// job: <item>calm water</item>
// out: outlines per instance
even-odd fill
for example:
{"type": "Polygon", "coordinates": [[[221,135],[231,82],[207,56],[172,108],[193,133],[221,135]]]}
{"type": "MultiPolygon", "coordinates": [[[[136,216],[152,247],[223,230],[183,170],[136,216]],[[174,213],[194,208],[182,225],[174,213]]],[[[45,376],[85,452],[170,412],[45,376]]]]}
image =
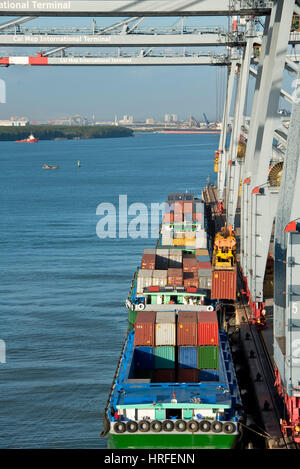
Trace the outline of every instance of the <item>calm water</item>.
{"type": "Polygon", "coordinates": [[[119,194],[128,194],[128,202],[163,202],[169,192],[193,191],[200,195],[208,175],[214,180],[213,159],[219,135],[176,135],[148,134],[133,138],[46,142],[30,145],[0,142],[1,214],[1,245],[0,294],[1,314],[0,338],[6,342],[6,364],[0,364],[1,425],[0,448],[106,448],[106,440],[99,440],[102,423],[102,413],[105,406],[127,326],[124,303],[134,271],[139,262],[143,247],[154,247],[154,239],[99,239],[96,234],[96,206],[103,201],[117,203],[119,194]],[[40,168],[44,163],[57,164],[61,167],[56,171],[45,171],[40,168]],[[76,164],[78,159],[82,162],[79,170],[76,164]]]}

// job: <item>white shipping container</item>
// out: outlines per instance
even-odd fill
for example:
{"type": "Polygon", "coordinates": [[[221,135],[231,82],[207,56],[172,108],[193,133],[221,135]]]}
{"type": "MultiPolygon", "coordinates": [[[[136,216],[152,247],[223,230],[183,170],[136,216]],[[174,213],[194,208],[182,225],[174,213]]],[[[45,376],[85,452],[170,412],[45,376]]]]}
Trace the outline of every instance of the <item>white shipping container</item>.
{"type": "Polygon", "coordinates": [[[140,269],[138,273],[137,282],[137,293],[143,293],[143,289],[148,287],[152,285],[152,276],[153,270],[144,269],[140,269]]]}
{"type": "Polygon", "coordinates": [[[167,345],[176,346],[176,319],[175,312],[157,312],[156,323],[156,327],[155,342],[156,346],[160,346],[167,345]]]}

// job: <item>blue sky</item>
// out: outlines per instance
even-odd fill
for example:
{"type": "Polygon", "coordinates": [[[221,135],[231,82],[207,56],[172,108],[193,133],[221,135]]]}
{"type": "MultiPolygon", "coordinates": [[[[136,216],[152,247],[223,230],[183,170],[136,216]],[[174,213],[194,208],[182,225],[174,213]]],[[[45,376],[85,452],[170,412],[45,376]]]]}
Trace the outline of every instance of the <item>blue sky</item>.
{"type": "MultiPolygon", "coordinates": [[[[0,120],[12,116],[27,116],[32,120],[47,120],[77,114],[90,117],[94,114],[98,120],[112,120],[116,114],[120,119],[124,114],[133,115],[136,120],[148,117],[159,119],[166,113],[175,113],[181,118],[187,118],[191,114],[200,119],[205,111],[210,121],[216,118],[216,67],[210,67],[68,67],[28,67],[14,66],[0,69],[0,77],[6,81],[7,95],[6,104],[0,104],[0,120]]],[[[91,26],[92,18],[40,18],[26,24],[26,27],[43,26],[91,26]]],[[[186,23],[187,25],[210,26],[227,26],[227,18],[191,18],[186,23]]],[[[147,18],[144,25],[171,26],[177,22],[179,18],[147,18]]],[[[0,48],[0,55],[25,55],[29,48],[0,48]]],[[[96,18],[98,26],[105,26],[119,22],[119,18],[96,18]]],[[[225,68],[221,75],[225,87],[225,68]]],[[[8,19],[3,17],[1,23],[8,19]]],[[[80,49],[71,49],[78,52],[80,49]]]]}

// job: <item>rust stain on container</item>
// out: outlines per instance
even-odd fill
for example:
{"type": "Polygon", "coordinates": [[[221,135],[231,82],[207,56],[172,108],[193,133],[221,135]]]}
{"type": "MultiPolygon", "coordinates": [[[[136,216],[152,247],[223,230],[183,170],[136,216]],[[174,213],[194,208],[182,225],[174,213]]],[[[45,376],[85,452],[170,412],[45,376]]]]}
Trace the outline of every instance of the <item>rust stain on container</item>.
{"type": "Polygon", "coordinates": [[[236,289],[237,275],[236,270],[226,271],[212,271],[212,280],[211,299],[229,299],[236,300],[236,289]]]}

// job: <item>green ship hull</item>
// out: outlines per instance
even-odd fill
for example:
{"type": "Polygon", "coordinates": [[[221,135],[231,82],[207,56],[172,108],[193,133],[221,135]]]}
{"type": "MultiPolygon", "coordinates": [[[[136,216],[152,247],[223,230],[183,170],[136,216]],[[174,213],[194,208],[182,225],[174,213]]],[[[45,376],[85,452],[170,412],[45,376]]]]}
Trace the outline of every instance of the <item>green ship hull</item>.
{"type": "Polygon", "coordinates": [[[113,449],[231,449],[235,447],[241,435],[209,434],[177,434],[173,433],[169,434],[163,434],[143,434],[135,435],[129,434],[125,435],[109,434],[108,439],[108,448],[113,449]]]}

